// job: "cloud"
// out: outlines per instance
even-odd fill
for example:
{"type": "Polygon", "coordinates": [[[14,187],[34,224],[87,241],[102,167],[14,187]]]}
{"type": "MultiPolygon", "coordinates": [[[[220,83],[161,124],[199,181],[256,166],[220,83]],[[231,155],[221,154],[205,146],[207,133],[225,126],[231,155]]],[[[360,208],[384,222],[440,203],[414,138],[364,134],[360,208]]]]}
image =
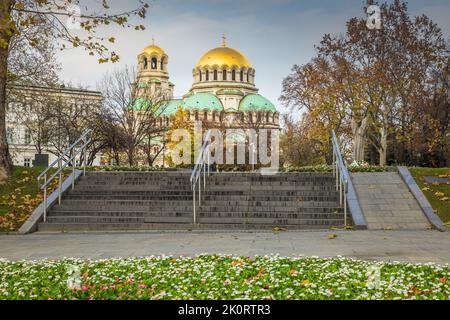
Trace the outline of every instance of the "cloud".
{"type": "MultiPolygon", "coordinates": [[[[226,34],[229,46],[240,50],[250,59],[256,70],[256,84],[262,94],[276,104],[281,93],[281,83],[284,77],[288,75],[293,64],[305,64],[315,55],[314,45],[319,43],[324,33],[337,33],[345,31],[345,23],[350,17],[363,15],[361,1],[324,2],[319,5],[315,2],[286,0],[276,1],[262,0],[258,1],[248,0],[239,1],[221,0],[208,1],[192,0],[156,1],[145,23],[147,30],[140,32],[115,28],[104,30],[107,35],[114,35],[117,39],[116,44],[111,48],[120,54],[122,60],[117,64],[98,64],[96,59],[89,57],[80,49],[69,50],[59,54],[63,65],[62,78],[76,83],[80,83],[94,88],[105,72],[127,64],[135,64],[138,55],[144,47],[150,44],[153,37],[169,56],[169,69],[171,81],[175,83],[175,94],[180,97],[190,89],[192,82],[192,69],[200,58],[207,50],[220,45],[222,32],[226,34]]],[[[448,36],[450,32],[446,16],[449,6],[440,4],[433,6],[415,6],[410,9],[413,14],[426,11],[432,19],[439,23],[448,36]]]]}

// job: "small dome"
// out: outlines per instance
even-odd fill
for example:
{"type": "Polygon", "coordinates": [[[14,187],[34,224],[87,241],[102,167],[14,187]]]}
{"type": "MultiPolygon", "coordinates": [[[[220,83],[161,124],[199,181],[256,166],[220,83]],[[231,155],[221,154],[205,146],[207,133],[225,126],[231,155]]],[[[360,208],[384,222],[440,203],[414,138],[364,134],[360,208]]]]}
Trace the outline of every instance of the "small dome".
{"type": "Polygon", "coordinates": [[[204,54],[195,67],[201,68],[203,67],[216,65],[221,66],[225,65],[230,67],[235,66],[239,68],[252,68],[250,61],[241,53],[237,50],[227,47],[218,47],[211,50],[204,54]]]}
{"type": "Polygon", "coordinates": [[[218,110],[223,111],[223,106],[220,100],[214,95],[210,93],[197,93],[192,95],[185,100],[183,104],[184,109],[193,110],[195,109],[200,110],[206,109],[211,110],[218,110]]]}
{"type": "Polygon", "coordinates": [[[253,111],[251,112],[260,111],[269,111],[274,113],[277,112],[277,111],[275,107],[272,102],[271,102],[266,98],[258,94],[249,94],[243,98],[240,103],[239,108],[240,111],[253,111]]]}
{"type": "Polygon", "coordinates": [[[141,54],[145,54],[144,53],[150,56],[150,55],[155,54],[158,56],[162,56],[166,55],[163,49],[156,45],[152,44],[144,49],[141,54]]]}

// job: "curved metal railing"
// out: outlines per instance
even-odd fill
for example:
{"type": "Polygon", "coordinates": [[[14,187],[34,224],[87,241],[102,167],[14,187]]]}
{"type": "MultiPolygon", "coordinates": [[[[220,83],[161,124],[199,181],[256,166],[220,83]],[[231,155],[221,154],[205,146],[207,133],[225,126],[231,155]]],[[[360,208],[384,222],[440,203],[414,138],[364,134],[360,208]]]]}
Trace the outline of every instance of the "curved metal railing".
{"type": "Polygon", "coordinates": [[[205,139],[203,143],[196,163],[193,170],[190,178],[191,186],[193,193],[193,223],[196,224],[197,222],[196,207],[196,188],[198,185],[198,205],[201,205],[201,183],[200,179],[203,172],[203,189],[206,190],[206,175],[210,175],[210,149],[211,141],[210,143],[211,134],[211,130],[208,130],[205,136],[205,139]]]}
{"type": "Polygon", "coordinates": [[[58,175],[59,177],[57,193],[58,191],[58,204],[61,204],[62,176],[62,171],[71,164],[72,170],[72,189],[74,189],[75,183],[75,175],[76,159],[78,155],[83,154],[83,175],[86,175],[86,164],[87,160],[86,153],[88,144],[91,142],[92,129],[88,129],[51,164],[37,177],[38,189],[43,190],[44,192],[43,205],[44,209],[44,222],[46,222],[47,214],[47,187],[58,175]],[[57,168],[57,170],[49,178],[50,170],[57,168]]]}

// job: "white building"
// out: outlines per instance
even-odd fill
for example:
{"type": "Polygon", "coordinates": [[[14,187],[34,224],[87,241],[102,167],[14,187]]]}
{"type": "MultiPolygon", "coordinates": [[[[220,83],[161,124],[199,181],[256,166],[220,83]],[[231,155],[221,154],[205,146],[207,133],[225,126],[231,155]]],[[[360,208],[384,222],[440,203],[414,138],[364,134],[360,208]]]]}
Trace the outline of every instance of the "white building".
{"type": "MultiPolygon", "coordinates": [[[[8,108],[6,118],[6,125],[7,139],[13,164],[19,166],[32,167],[37,156],[49,164],[56,160],[61,150],[64,150],[75,137],[68,138],[68,120],[77,125],[80,130],[84,130],[82,120],[89,112],[101,107],[103,98],[100,92],[62,87],[56,88],[22,85],[8,86],[8,108]],[[56,121],[58,114],[63,121],[56,121]],[[62,110],[67,111],[61,114],[62,110]],[[48,156],[48,161],[44,160],[48,156]]],[[[100,154],[95,157],[92,165],[100,165],[100,154]]]]}

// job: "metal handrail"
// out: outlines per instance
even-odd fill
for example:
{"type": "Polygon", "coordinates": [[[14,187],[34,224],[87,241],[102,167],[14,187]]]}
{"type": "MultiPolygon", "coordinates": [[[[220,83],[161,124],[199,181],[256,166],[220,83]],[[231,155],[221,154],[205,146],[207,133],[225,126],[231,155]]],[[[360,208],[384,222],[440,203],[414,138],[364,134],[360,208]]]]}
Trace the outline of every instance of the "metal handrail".
{"type": "Polygon", "coordinates": [[[88,129],[70,146],[51,164],[37,177],[38,189],[44,190],[43,205],[44,209],[44,223],[47,219],[47,186],[59,175],[58,188],[57,190],[58,194],[58,204],[61,204],[62,188],[62,171],[71,164],[72,168],[72,189],[74,189],[75,183],[75,177],[76,157],[82,153],[84,158],[83,165],[83,174],[85,177],[87,159],[86,154],[88,145],[91,141],[91,136],[92,130],[88,129]],[[55,173],[48,178],[49,172],[57,166],[57,169],[55,173]],[[43,178],[43,184],[40,183],[43,178]]]}
{"type": "Polygon", "coordinates": [[[196,187],[198,183],[198,205],[201,206],[201,183],[199,183],[200,178],[203,171],[203,185],[204,191],[206,188],[206,171],[208,176],[210,175],[210,146],[211,130],[208,130],[206,134],[205,139],[203,143],[196,163],[193,170],[190,178],[191,186],[193,193],[193,223],[195,224],[197,223],[196,208],[196,187]],[[205,154],[207,155],[205,163],[205,154]]]}
{"type": "Polygon", "coordinates": [[[336,178],[336,190],[339,191],[339,198],[340,206],[344,208],[344,225],[347,226],[347,205],[348,185],[350,177],[348,171],[347,167],[341,153],[338,141],[334,130],[332,130],[332,135],[333,157],[333,174],[336,178]]]}

